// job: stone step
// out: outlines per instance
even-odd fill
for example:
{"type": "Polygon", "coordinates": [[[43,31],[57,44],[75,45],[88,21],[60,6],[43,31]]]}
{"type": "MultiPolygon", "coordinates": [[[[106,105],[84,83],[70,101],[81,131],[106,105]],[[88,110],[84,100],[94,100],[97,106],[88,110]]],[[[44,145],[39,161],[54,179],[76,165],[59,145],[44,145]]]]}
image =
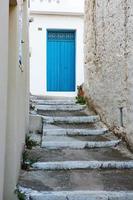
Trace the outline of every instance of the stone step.
{"type": "MultiPolygon", "coordinates": [[[[85,112],[84,110],[78,111],[71,111],[73,110],[69,111],[65,110],[67,111],[50,111],[38,110],[37,113],[38,114],[42,116],[43,116],[47,117],[45,116],[52,117],[70,117],[75,116],[73,117],[77,116],[75,117],[79,116],[78,117],[84,116],[88,116],[85,112]]],[[[34,112],[36,112],[35,110],[34,112]]]]}
{"type": "Polygon", "coordinates": [[[31,188],[34,190],[39,191],[52,191],[75,191],[79,190],[98,191],[118,191],[116,192],[123,191],[133,191],[133,171],[132,169],[128,170],[116,170],[118,169],[112,170],[99,170],[95,169],[93,170],[89,170],[85,169],[87,170],[65,170],[57,171],[59,170],[53,171],[36,170],[30,171],[21,171],[20,177],[19,179],[19,183],[22,187],[31,188]]]}
{"type": "Polygon", "coordinates": [[[125,149],[121,150],[121,148],[117,147],[113,148],[109,148],[93,149],[61,149],[54,151],[56,150],[50,150],[38,147],[28,151],[28,154],[29,158],[33,159],[33,158],[39,162],[57,162],[61,161],[61,162],[69,160],[70,161],[75,161],[79,160],[84,161],[91,161],[93,160],[102,161],[100,160],[105,161],[109,160],[126,161],[133,160],[133,155],[125,149]]]}
{"type": "Polygon", "coordinates": [[[99,148],[105,148],[109,147],[108,148],[117,146],[121,141],[122,140],[116,140],[99,142],[93,141],[89,142],[91,141],[67,141],[69,142],[65,141],[66,142],[61,141],[57,142],[59,141],[45,141],[45,137],[43,141],[42,142],[41,148],[42,146],[42,148],[51,149],[60,149],[64,148],[79,149],[83,149],[88,148],[86,149],[99,148]]]}
{"type": "MultiPolygon", "coordinates": [[[[91,142],[91,141],[95,142],[99,141],[98,142],[102,141],[100,142],[106,141],[110,141],[108,137],[110,135],[107,135],[103,136],[105,135],[91,136],[63,136],[49,135],[45,136],[45,134],[42,138],[42,142],[47,142],[60,143],[64,142],[62,143],[66,142],[67,143],[71,142],[69,143],[74,142],[83,142],[81,141],[87,142],[91,142]]],[[[114,138],[111,139],[116,139],[115,135],[114,138]]]]}
{"type": "Polygon", "coordinates": [[[70,100],[34,100],[34,104],[35,103],[38,105],[76,105],[76,100],[74,99],[70,100]]]}
{"type": "Polygon", "coordinates": [[[77,129],[83,129],[90,130],[91,128],[91,130],[95,129],[93,130],[99,129],[99,125],[98,127],[96,123],[79,123],[75,124],[73,123],[69,124],[65,123],[57,123],[51,124],[47,123],[43,123],[43,129],[74,129],[72,130],[77,129]]]}
{"type": "Polygon", "coordinates": [[[133,161],[65,161],[61,162],[39,162],[35,163],[32,165],[33,169],[44,170],[76,170],[81,169],[79,170],[86,169],[133,169],[133,161]]]}
{"type": "Polygon", "coordinates": [[[76,116],[66,117],[68,116],[64,117],[44,117],[43,115],[42,119],[43,117],[43,122],[46,123],[66,123],[70,124],[75,123],[73,124],[86,123],[94,123],[99,121],[100,119],[100,117],[96,115],[97,116],[80,116],[82,117],[78,116],[76,116]]]}
{"type": "Polygon", "coordinates": [[[49,192],[51,191],[43,192],[39,192],[29,189],[20,187],[20,191],[26,193],[26,196],[32,200],[133,200],[133,191],[87,191],[81,190],[83,191],[57,191],[49,192]]]}
{"type": "Polygon", "coordinates": [[[65,135],[72,136],[94,136],[103,135],[108,133],[108,130],[106,128],[100,129],[46,129],[44,125],[43,131],[43,135],[51,135],[56,136],[54,135],[59,136],[67,136],[65,135]]]}
{"type": "Polygon", "coordinates": [[[78,105],[37,105],[35,106],[35,110],[40,111],[72,111],[70,112],[75,111],[81,111],[85,109],[86,107],[86,105],[82,105],[76,104],[78,105]]]}

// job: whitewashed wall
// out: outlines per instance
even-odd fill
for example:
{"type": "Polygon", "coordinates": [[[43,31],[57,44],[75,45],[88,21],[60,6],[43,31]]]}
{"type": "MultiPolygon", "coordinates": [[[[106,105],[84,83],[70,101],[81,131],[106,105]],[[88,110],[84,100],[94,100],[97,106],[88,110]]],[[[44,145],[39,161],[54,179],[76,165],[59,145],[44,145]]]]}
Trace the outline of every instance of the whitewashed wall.
{"type": "Polygon", "coordinates": [[[21,156],[25,141],[25,135],[28,131],[28,126],[29,98],[28,100],[29,93],[29,89],[28,85],[29,79],[29,54],[28,31],[28,1],[26,0],[24,2],[20,1],[11,1],[10,6],[8,1],[2,0],[2,9],[0,9],[0,22],[3,22],[2,26],[3,28],[0,34],[0,56],[1,60],[0,71],[0,103],[1,107],[0,122],[1,126],[0,137],[0,153],[1,157],[0,170],[0,200],[16,200],[18,199],[14,192],[14,190],[17,184],[20,170],[21,156]],[[20,26],[19,22],[20,14],[20,9],[24,10],[21,22],[23,22],[21,32],[22,30],[22,37],[21,39],[25,42],[22,44],[22,53],[23,57],[22,61],[23,63],[23,67],[19,65],[20,41],[20,26]],[[2,20],[4,16],[4,21],[2,20]]]}
{"type": "Polygon", "coordinates": [[[69,12],[74,13],[84,13],[84,0],[31,0],[30,5],[30,10],[33,11],[51,12],[58,12],[58,13],[60,12],[65,13],[63,12],[71,13],[69,12]]]}
{"type": "Polygon", "coordinates": [[[31,50],[30,69],[30,90],[32,94],[37,95],[48,95],[75,96],[77,92],[70,92],[65,93],[61,92],[62,93],[56,92],[54,93],[46,91],[46,44],[46,35],[47,29],[55,29],[76,30],[76,86],[82,84],[84,81],[83,58],[83,38],[84,22],[83,11],[84,5],[83,0],[78,0],[76,6],[73,1],[64,1],[64,0],[59,3],[54,2],[52,3],[48,3],[48,1],[43,0],[45,1],[39,2],[41,1],[33,0],[35,1],[31,1],[31,18],[33,18],[33,22],[30,25],[30,46],[31,50]],[[47,5],[45,11],[49,11],[52,13],[39,13],[39,11],[44,9],[45,5],[47,5]],[[57,10],[58,7],[58,14],[53,13],[53,11],[57,10]],[[38,13],[34,12],[37,7],[38,9],[38,13]],[[42,28],[41,32],[40,30],[39,32],[38,28],[42,28]],[[42,7],[39,6],[42,5],[42,7]],[[51,7],[51,12],[50,10],[51,7]]]}

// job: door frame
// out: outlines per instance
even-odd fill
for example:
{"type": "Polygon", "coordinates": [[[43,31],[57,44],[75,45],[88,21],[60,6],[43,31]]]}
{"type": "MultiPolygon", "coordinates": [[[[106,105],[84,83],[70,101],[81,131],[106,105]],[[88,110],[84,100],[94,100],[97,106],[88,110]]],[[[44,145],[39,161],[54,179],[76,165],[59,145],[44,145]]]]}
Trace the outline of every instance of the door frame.
{"type": "Polygon", "coordinates": [[[45,80],[46,90],[45,92],[49,95],[54,95],[63,96],[67,95],[70,96],[68,95],[72,96],[73,95],[74,97],[77,92],[77,87],[76,89],[77,83],[77,58],[76,60],[77,56],[77,30],[75,29],[67,29],[55,28],[57,29],[51,28],[47,28],[46,31],[46,46],[45,44],[46,50],[46,63],[45,76],[45,80]],[[62,32],[74,32],[75,34],[75,58],[74,56],[75,62],[75,75],[74,73],[75,79],[75,91],[68,91],[70,92],[63,91],[59,91],[55,92],[49,91],[47,89],[47,65],[48,49],[48,33],[49,31],[62,32]]]}

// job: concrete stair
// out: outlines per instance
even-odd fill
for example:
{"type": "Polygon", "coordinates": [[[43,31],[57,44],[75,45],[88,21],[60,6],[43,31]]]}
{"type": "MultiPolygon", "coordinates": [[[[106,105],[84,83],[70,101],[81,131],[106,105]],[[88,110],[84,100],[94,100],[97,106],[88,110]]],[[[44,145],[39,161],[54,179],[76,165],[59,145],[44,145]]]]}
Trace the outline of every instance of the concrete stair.
{"type": "Polygon", "coordinates": [[[56,104],[58,105],[36,105],[35,108],[38,112],[38,110],[43,111],[81,111],[85,109],[86,107],[86,105],[77,105],[79,104],[73,105],[69,105],[63,104],[65,105],[60,105],[56,104]]]}
{"type": "Polygon", "coordinates": [[[96,115],[97,116],[83,116],[79,117],[81,116],[77,116],[65,117],[67,116],[63,117],[45,117],[44,115],[43,119],[43,122],[46,123],[63,123],[72,124],[87,123],[94,123],[99,121],[100,119],[100,117],[96,115]]]}
{"type": "Polygon", "coordinates": [[[83,191],[66,191],[58,192],[60,191],[46,192],[39,192],[32,190],[28,190],[24,188],[20,188],[21,191],[25,191],[28,197],[29,195],[32,200],[132,200],[133,198],[133,192],[129,191],[112,191],[83,191]]]}
{"type": "Polygon", "coordinates": [[[45,136],[95,136],[107,134],[108,130],[106,128],[96,129],[98,130],[94,129],[46,129],[45,131],[45,127],[44,125],[43,134],[45,136]]]}
{"type": "Polygon", "coordinates": [[[92,110],[90,113],[85,110],[86,106],[76,105],[74,99],[68,100],[63,99],[53,100],[43,99],[40,100],[36,99],[36,106],[37,114],[41,114],[43,126],[42,135],[40,139],[41,146],[27,152],[30,158],[39,158],[38,162],[34,163],[30,171],[21,171],[19,180],[20,190],[26,193],[27,199],[34,200],[109,200],[133,200],[133,155],[127,150],[122,141],[118,139],[104,127],[101,125],[99,116],[92,114],[92,110]]]}
{"type": "Polygon", "coordinates": [[[54,100],[41,100],[39,99],[32,101],[38,105],[44,105],[42,106],[47,105],[55,105],[53,106],[58,105],[60,106],[61,105],[75,105],[76,103],[75,99],[67,100],[59,100],[61,99],[56,100],[52,99],[54,100]]]}
{"type": "MultiPolygon", "coordinates": [[[[121,141],[121,140],[104,141],[96,142],[98,141],[80,141],[74,140],[66,141],[61,140],[63,141],[56,141],[58,140],[54,141],[55,140],[51,141],[45,141],[45,139],[43,136],[43,141],[41,147],[43,148],[52,149],[56,149],[54,150],[59,149],[65,148],[74,149],[84,149],[101,148],[114,147],[118,145],[121,141]]],[[[63,139],[65,140],[65,138],[63,139]]]]}
{"type": "Polygon", "coordinates": [[[45,170],[67,170],[90,169],[133,169],[133,161],[62,161],[64,162],[58,161],[60,162],[38,162],[32,165],[34,169],[45,170]]]}
{"type": "Polygon", "coordinates": [[[56,162],[75,161],[132,161],[132,156],[128,154],[127,154],[126,150],[121,150],[120,145],[116,146],[118,147],[109,148],[105,148],[87,149],[59,149],[55,151],[56,150],[47,149],[39,147],[32,150],[29,150],[28,153],[29,157],[37,159],[39,157],[38,163],[39,162],[56,162]]]}

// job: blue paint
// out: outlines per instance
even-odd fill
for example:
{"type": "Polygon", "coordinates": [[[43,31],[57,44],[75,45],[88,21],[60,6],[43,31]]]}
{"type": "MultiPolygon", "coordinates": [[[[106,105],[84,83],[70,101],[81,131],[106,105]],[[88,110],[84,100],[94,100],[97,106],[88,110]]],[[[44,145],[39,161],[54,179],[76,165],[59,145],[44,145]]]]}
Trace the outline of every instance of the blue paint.
{"type": "Polygon", "coordinates": [[[75,91],[75,31],[66,31],[52,30],[48,30],[47,35],[47,91],[54,92],[70,92],[75,91]]]}

